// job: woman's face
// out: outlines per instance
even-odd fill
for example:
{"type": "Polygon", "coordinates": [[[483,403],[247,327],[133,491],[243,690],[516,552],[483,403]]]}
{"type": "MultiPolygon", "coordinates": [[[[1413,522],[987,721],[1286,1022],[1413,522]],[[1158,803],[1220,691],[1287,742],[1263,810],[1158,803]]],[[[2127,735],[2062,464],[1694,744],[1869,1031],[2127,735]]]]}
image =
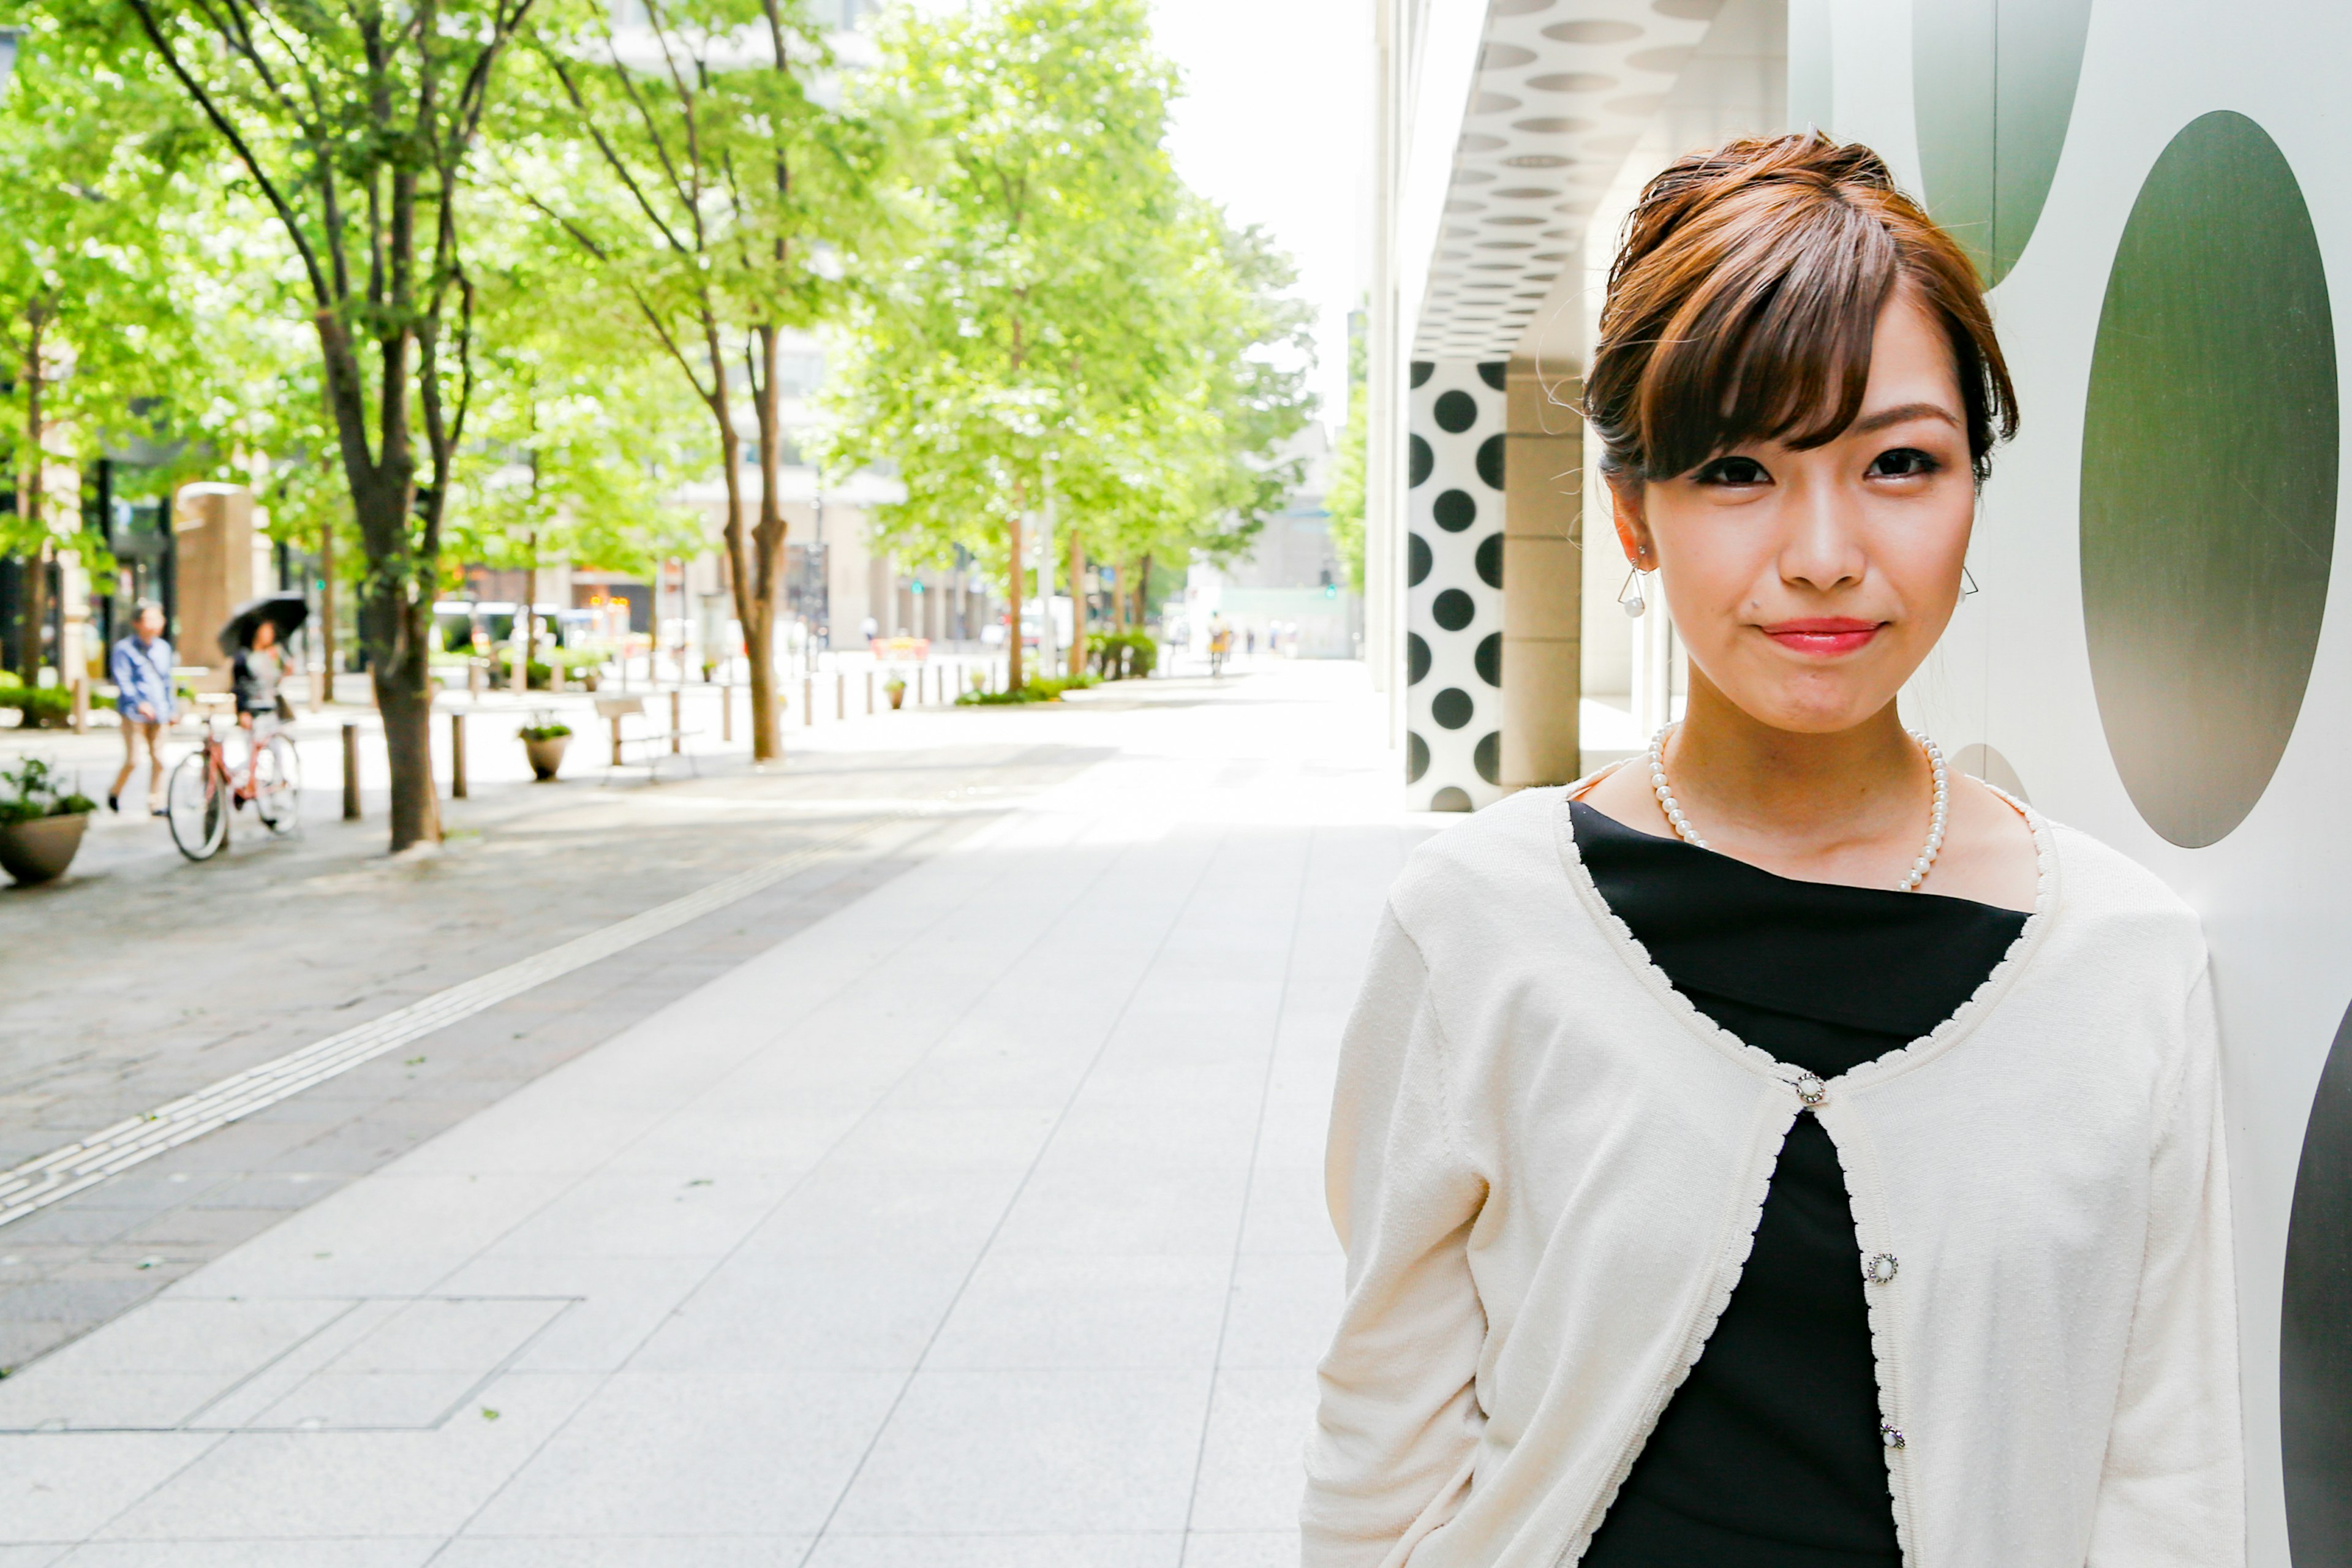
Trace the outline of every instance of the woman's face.
{"type": "Polygon", "coordinates": [[[1617,528],[1630,558],[1657,572],[1677,631],[1696,672],[1755,721],[1780,730],[1824,734],[1853,727],[1884,709],[1940,637],[1957,603],[1974,510],[1974,482],[1953,354],[1937,321],[1902,287],[1891,298],[1877,321],[1865,396],[1856,420],[1828,445],[1800,452],[1772,442],[1738,447],[1682,477],[1616,491],[1617,528]]]}
{"type": "Polygon", "coordinates": [[[262,621],[255,628],[251,646],[257,651],[266,651],[276,646],[277,635],[274,624],[268,621],[262,621]]]}

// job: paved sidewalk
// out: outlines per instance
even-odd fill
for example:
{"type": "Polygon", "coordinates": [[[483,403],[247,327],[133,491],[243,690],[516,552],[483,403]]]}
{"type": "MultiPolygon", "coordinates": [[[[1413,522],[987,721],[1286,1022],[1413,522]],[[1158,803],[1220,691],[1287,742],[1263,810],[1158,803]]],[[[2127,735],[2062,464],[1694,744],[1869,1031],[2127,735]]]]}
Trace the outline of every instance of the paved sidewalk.
{"type": "Polygon", "coordinates": [[[1107,757],[180,1280],[154,1300],[0,1384],[0,1565],[459,1565],[1234,1568],[1294,1561],[1299,1447],[1339,1279],[1318,1165],[1335,1043],[1384,885],[1425,826],[1395,815],[1393,777],[1355,668],[1304,666],[1211,689],[1181,681],[1048,711],[989,715],[990,735],[1104,751],[1107,757]]]}

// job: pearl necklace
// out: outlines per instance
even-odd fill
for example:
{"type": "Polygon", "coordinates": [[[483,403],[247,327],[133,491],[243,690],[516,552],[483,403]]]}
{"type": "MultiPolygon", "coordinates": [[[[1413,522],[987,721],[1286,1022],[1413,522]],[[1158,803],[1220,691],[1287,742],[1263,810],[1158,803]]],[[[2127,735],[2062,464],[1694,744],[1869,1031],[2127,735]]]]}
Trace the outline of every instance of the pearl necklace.
{"type": "MultiPolygon", "coordinates": [[[[1897,885],[1897,891],[1916,891],[1929,873],[1943,843],[1948,811],[1948,776],[1945,759],[1932,738],[1911,731],[1912,737],[1922,748],[1932,768],[1933,792],[1930,826],[1924,846],[1903,881],[1897,885]]],[[[1680,839],[1704,850],[1711,847],[1693,829],[1672,792],[1664,767],[1663,750],[1670,727],[1661,727],[1651,742],[1647,752],[1652,789],[1671,826],[1680,839]]]]}

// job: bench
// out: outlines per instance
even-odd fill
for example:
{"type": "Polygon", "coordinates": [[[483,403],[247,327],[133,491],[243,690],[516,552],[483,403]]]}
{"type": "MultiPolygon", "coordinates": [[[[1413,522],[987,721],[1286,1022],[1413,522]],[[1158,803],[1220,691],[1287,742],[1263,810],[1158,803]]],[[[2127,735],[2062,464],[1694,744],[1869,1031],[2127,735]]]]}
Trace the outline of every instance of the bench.
{"type": "Polygon", "coordinates": [[[612,769],[631,765],[627,751],[634,747],[641,752],[636,764],[656,776],[662,758],[671,754],[683,755],[697,777],[699,772],[692,752],[683,749],[682,742],[700,731],[675,726],[664,727],[628,726],[624,721],[632,719],[649,721],[644,699],[635,695],[599,696],[594,700],[597,715],[610,725],[612,769]]]}

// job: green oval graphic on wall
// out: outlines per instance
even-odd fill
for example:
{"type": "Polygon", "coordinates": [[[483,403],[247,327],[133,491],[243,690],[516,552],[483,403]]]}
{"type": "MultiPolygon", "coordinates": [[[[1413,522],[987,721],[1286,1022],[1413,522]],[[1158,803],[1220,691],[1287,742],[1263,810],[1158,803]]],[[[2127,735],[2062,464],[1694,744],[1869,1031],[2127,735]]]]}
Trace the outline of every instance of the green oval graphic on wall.
{"type": "Polygon", "coordinates": [[[2044,205],[2070,122],[2091,10],[2091,0],[1913,0],[1915,119],[1927,204],[1932,216],[1968,248],[1989,287],[2002,280],[2022,254],[2044,205]]]}
{"type": "Polygon", "coordinates": [[[2334,549],[2340,436],[2336,344],[2323,259],[2299,184],[2281,150],[2253,120],[2223,110],[2192,121],[2166,147],[2139,191],[2110,268],[2091,368],[2082,450],[2080,552],[2084,614],[2098,709],[2110,752],[2137,811],[2166,839],[2192,848],[2219,841],[2243,820],[2265,790],[2296,724],[2320,633],[2334,549]]]}

